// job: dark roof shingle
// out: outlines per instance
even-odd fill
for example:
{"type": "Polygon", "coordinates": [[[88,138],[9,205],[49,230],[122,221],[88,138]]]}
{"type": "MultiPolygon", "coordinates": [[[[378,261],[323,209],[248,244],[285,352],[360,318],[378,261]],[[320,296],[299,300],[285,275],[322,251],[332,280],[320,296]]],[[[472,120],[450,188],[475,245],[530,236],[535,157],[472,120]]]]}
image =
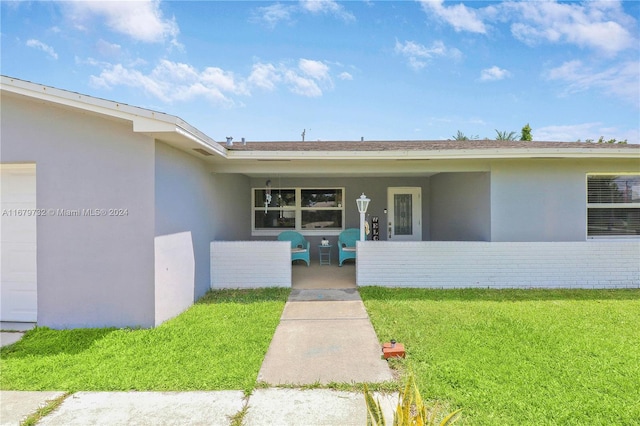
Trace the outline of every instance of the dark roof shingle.
{"type": "MultiPolygon", "coordinates": [[[[414,141],[318,141],[304,142],[300,141],[262,142],[234,142],[228,149],[235,151],[259,151],[270,152],[281,151],[288,152],[311,151],[348,151],[361,152],[384,151],[429,151],[452,150],[517,149],[624,149],[640,149],[640,145],[634,144],[603,144],[579,142],[545,142],[480,140],[462,141],[449,140],[431,141],[414,141]]],[[[226,146],[225,142],[219,144],[226,146]]]]}

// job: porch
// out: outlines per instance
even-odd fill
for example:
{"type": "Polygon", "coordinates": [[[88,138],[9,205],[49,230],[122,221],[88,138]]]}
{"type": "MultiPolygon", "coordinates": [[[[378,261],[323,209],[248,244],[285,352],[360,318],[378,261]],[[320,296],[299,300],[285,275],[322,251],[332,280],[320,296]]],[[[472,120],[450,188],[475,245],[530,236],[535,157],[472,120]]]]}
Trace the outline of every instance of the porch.
{"type": "Polygon", "coordinates": [[[336,261],[329,265],[322,265],[316,260],[312,260],[308,268],[304,263],[296,262],[292,267],[292,279],[291,287],[294,289],[306,290],[311,289],[343,289],[356,288],[356,265],[352,262],[345,262],[342,267],[338,266],[336,261]]]}

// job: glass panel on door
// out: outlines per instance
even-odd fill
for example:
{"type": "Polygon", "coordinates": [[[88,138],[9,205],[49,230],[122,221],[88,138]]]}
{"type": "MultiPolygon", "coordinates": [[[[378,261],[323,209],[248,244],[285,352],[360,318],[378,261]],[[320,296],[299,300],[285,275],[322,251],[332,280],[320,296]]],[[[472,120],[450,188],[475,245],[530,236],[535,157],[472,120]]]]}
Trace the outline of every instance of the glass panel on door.
{"type": "Polygon", "coordinates": [[[395,220],[394,227],[394,233],[396,236],[401,235],[413,235],[412,220],[412,194],[394,194],[394,216],[395,220]]]}
{"type": "Polygon", "coordinates": [[[406,241],[420,241],[422,238],[422,212],[421,187],[388,187],[387,200],[388,210],[387,217],[388,221],[387,233],[387,240],[406,241]]]}

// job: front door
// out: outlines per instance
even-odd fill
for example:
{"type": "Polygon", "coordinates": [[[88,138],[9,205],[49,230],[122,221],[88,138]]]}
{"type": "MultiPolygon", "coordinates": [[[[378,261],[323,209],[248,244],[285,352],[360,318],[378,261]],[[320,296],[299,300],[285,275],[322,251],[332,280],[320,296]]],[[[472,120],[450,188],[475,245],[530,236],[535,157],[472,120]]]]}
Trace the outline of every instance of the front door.
{"type": "Polygon", "coordinates": [[[388,187],[388,212],[387,216],[388,222],[388,240],[397,241],[422,241],[422,214],[421,187],[388,187]]]}

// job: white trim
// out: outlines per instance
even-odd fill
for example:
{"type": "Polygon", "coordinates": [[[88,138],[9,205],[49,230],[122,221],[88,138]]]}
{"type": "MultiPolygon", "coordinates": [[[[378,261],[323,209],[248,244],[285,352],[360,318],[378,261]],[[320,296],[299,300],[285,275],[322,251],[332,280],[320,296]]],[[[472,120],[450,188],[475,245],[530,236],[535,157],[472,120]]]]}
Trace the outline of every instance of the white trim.
{"type": "Polygon", "coordinates": [[[12,93],[91,112],[132,122],[134,132],[154,134],[172,134],[183,137],[205,149],[214,152],[223,157],[227,156],[227,150],[222,146],[177,116],[116,102],[55,88],[5,76],[0,76],[0,90],[12,93]]]}
{"type": "Polygon", "coordinates": [[[387,187],[387,221],[388,225],[387,236],[387,240],[400,241],[422,241],[422,187],[387,187]],[[394,206],[394,201],[393,199],[395,194],[408,194],[412,196],[412,234],[409,236],[406,235],[398,237],[393,233],[389,232],[389,228],[395,227],[394,206]]]}

